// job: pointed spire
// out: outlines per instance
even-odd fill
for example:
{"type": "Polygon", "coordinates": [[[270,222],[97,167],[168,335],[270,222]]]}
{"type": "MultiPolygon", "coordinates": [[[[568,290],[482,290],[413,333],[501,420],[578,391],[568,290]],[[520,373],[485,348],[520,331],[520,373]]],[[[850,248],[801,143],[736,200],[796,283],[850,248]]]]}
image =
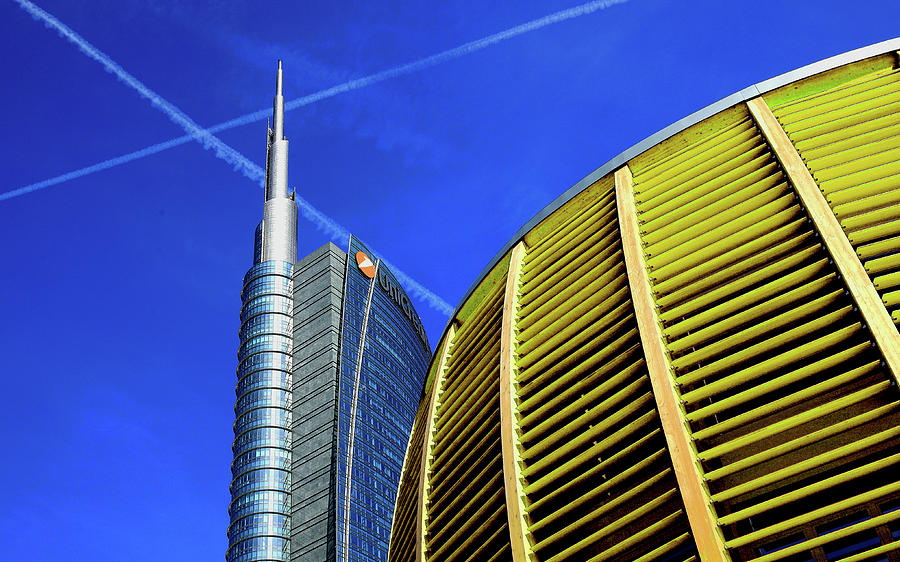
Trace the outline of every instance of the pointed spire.
{"type": "Polygon", "coordinates": [[[275,133],[275,141],[284,139],[284,109],[283,86],[283,82],[282,61],[279,59],[276,76],[276,92],[274,100],[273,115],[273,129],[275,133]]]}
{"type": "Polygon", "coordinates": [[[287,183],[287,154],[288,144],[284,134],[284,107],[282,63],[279,59],[276,75],[276,92],[273,103],[273,114],[267,149],[266,201],[276,198],[289,198],[287,183]]]}
{"type": "Polygon", "coordinates": [[[276,82],[276,96],[282,96],[282,85],[283,81],[282,66],[282,62],[279,58],[278,62],[276,82]]]}

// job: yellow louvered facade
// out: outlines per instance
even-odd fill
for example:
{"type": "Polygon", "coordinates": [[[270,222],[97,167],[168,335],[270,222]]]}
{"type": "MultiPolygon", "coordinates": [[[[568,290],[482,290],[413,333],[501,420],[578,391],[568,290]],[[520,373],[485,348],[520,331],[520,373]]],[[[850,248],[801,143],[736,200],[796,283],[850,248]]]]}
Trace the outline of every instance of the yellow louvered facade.
{"type": "Polygon", "coordinates": [[[900,291],[900,74],[896,40],[756,88],[695,118],[690,126],[631,151],[590,176],[519,233],[462,301],[439,345],[411,437],[398,494],[389,561],[558,560],[789,560],[900,560],[900,291]]]}

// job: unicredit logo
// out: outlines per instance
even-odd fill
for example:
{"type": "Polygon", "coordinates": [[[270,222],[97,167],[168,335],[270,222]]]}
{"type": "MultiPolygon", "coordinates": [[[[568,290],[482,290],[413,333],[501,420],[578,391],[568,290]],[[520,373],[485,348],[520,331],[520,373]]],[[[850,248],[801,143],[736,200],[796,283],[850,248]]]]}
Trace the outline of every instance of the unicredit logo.
{"type": "Polygon", "coordinates": [[[364,252],[360,251],[356,253],[356,260],[358,267],[363,274],[370,279],[375,277],[375,265],[367,255],[364,252]]]}

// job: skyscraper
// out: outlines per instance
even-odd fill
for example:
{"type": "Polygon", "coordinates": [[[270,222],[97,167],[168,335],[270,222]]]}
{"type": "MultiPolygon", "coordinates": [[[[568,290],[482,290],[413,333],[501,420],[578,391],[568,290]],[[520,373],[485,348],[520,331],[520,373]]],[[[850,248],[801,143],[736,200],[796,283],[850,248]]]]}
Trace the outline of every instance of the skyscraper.
{"type": "Polygon", "coordinates": [[[296,257],[297,206],[287,187],[287,141],[284,137],[284,99],[282,95],[282,68],[279,60],[273,115],[273,128],[268,131],[265,199],[262,219],[255,231],[253,265],[244,277],[242,288],[236,394],[231,493],[229,517],[227,561],[232,562],[259,560],[286,560],[290,543],[290,472],[291,422],[292,272],[296,257]]]}
{"type": "Polygon", "coordinates": [[[231,493],[227,562],[276,561],[385,560],[394,506],[403,458],[424,381],[424,374],[431,352],[422,324],[412,304],[387,266],[353,236],[348,243],[348,254],[329,243],[297,262],[297,205],[287,186],[287,141],[284,137],[284,104],[280,61],[277,74],[272,127],[268,132],[264,215],[255,232],[253,265],[244,277],[240,318],[231,493]]]}
{"type": "Polygon", "coordinates": [[[329,243],[298,262],[294,278],[294,405],[293,492],[291,561],[361,561],[386,560],[391,520],[405,450],[418,403],[430,351],[421,324],[406,295],[384,263],[370,258],[372,254],[358,239],[351,237],[348,253],[329,243]]]}

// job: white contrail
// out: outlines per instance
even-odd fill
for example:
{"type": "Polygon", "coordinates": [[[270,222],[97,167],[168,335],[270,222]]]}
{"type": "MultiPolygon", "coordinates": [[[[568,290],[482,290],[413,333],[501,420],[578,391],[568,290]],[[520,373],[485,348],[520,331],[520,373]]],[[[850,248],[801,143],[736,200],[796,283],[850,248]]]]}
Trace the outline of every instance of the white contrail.
{"type": "MultiPolygon", "coordinates": [[[[591,13],[628,0],[596,0],[546,16],[413,62],[394,67],[371,75],[353,80],[286,102],[286,110],[294,109],[387,80],[416,72],[480,50],[504,40],[556,23],[591,13]]],[[[193,141],[194,137],[189,134],[83,168],[0,194],[0,201],[25,194],[128,162],[193,141]]],[[[215,133],[262,120],[269,116],[272,109],[268,108],[246,114],[210,127],[205,131],[215,133]]],[[[27,10],[26,4],[34,5],[24,0],[15,0],[27,10]]]]}
{"type": "MultiPolygon", "coordinates": [[[[53,16],[27,0],[14,0],[27,12],[79,48],[84,54],[98,62],[108,71],[149,101],[172,121],[183,128],[190,137],[198,141],[207,149],[213,150],[216,156],[230,164],[250,179],[262,186],[265,180],[265,171],[260,167],[198,125],[179,109],[156,93],[126,71],[109,57],[88,42],[53,16]]],[[[301,214],[334,239],[342,242],[349,237],[349,231],[314,207],[301,197],[296,197],[301,214]]],[[[428,305],[449,316],[454,311],[449,304],[401,271],[395,270],[399,277],[406,280],[410,291],[424,300],[428,305]]]]}

